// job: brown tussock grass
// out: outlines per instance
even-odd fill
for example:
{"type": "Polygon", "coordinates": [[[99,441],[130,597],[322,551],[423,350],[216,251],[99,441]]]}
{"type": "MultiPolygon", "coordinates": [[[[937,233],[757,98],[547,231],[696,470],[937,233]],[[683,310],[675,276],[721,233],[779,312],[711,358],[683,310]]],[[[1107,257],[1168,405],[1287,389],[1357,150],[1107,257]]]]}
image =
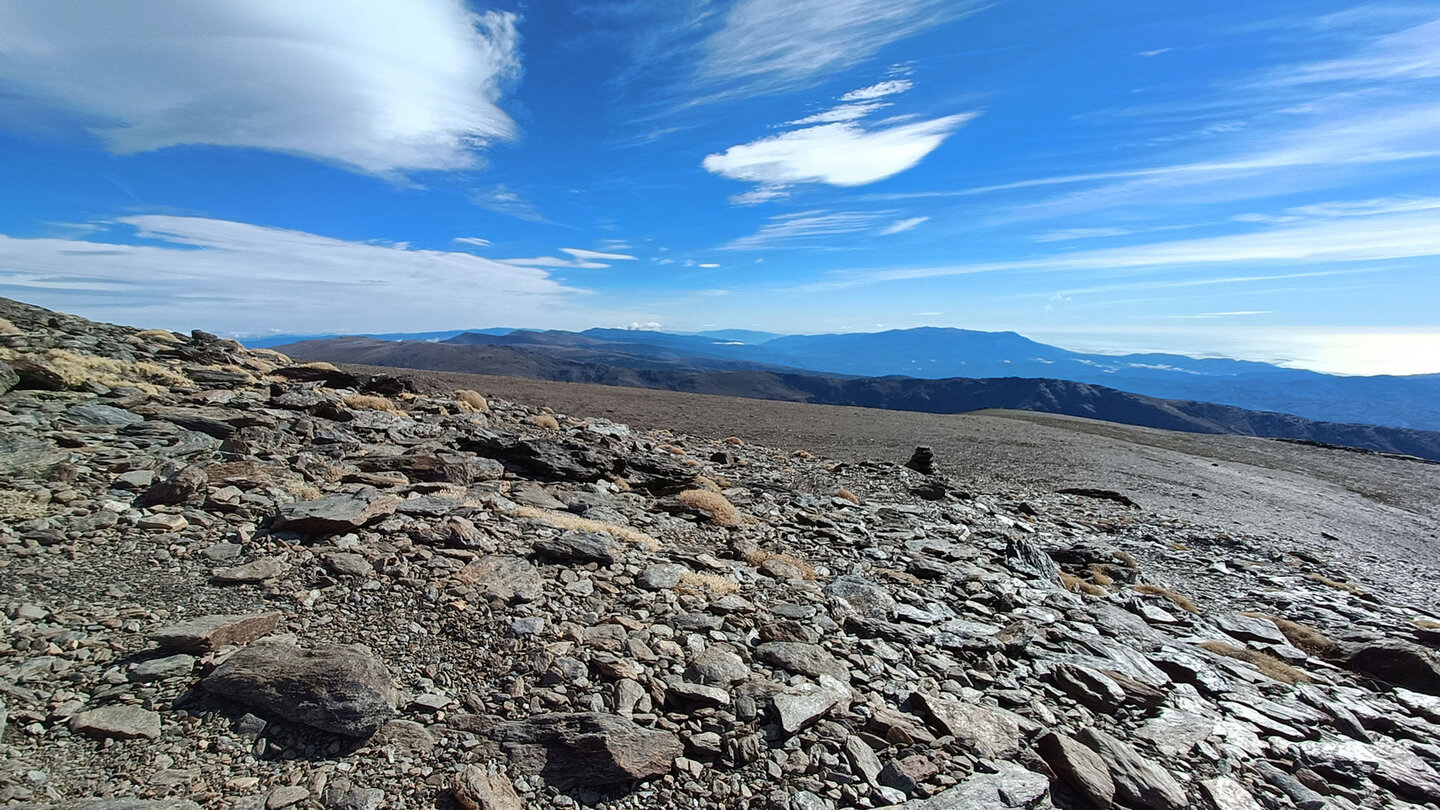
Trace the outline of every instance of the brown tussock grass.
{"type": "Polygon", "coordinates": [[[293,365],[294,361],[287,355],[272,349],[261,348],[247,350],[250,356],[283,366],[293,365]]]}
{"type": "MultiPolygon", "coordinates": [[[[131,361],[81,354],[62,349],[52,348],[44,353],[45,365],[62,379],[67,388],[78,388],[89,381],[109,387],[132,387],[154,394],[173,387],[194,387],[191,380],[173,369],[149,361],[131,361]]],[[[0,349],[0,360],[8,361],[23,358],[22,354],[6,349],[0,349]]]]}
{"type": "Polygon", "coordinates": [[[656,449],[673,455],[686,455],[686,450],[676,445],[666,443],[668,444],[663,444],[657,445],[656,449]]]}
{"type": "Polygon", "coordinates": [[[1122,550],[1115,550],[1111,555],[1118,560],[1131,570],[1139,572],[1140,568],[1138,560],[1130,554],[1122,550]]]}
{"type": "Polygon", "coordinates": [[[1440,630],[1440,622],[1426,619],[1418,619],[1411,622],[1418,628],[1430,630],[1440,630]]]}
{"type": "Polygon", "coordinates": [[[1175,541],[1171,541],[1170,546],[1171,550],[1178,551],[1187,551],[1191,550],[1191,547],[1181,542],[1175,541]]]}
{"type": "Polygon", "coordinates": [[[818,573],[812,565],[805,561],[791,555],[764,550],[756,550],[744,554],[744,558],[747,563],[757,568],[767,560],[775,560],[795,568],[800,571],[803,579],[814,580],[818,578],[818,573]]]}
{"type": "Polygon", "coordinates": [[[1344,591],[1360,597],[1365,597],[1369,595],[1367,591],[1351,583],[1338,580],[1316,573],[1306,574],[1306,578],[1329,587],[1344,591]]]}
{"type": "Polygon", "coordinates": [[[483,413],[489,413],[490,407],[486,398],[474,390],[464,389],[455,390],[454,397],[462,412],[483,413]]]}
{"type": "Polygon", "coordinates": [[[1082,593],[1098,597],[1104,597],[1108,595],[1108,591],[1077,576],[1061,570],[1059,574],[1060,582],[1065,589],[1073,593],[1082,593]]]}
{"type": "Polygon", "coordinates": [[[1150,584],[1139,584],[1132,589],[1138,593],[1164,597],[1187,612],[1198,615],[1201,611],[1198,605],[1190,598],[1169,589],[1150,584]]]}
{"type": "Polygon", "coordinates": [[[676,497],[677,501],[684,506],[704,512],[714,523],[724,526],[734,526],[740,523],[739,511],[722,494],[701,489],[691,489],[680,492],[676,497]]]}
{"type": "Polygon", "coordinates": [[[399,415],[403,412],[389,399],[385,397],[372,395],[353,394],[344,397],[342,401],[345,406],[354,410],[364,410],[381,411],[399,415]]]}
{"type": "Polygon", "coordinates": [[[0,490],[0,519],[21,521],[43,517],[47,511],[47,507],[35,500],[35,498],[27,493],[13,490],[0,490]]]}
{"type": "Polygon", "coordinates": [[[745,446],[746,442],[741,438],[734,436],[730,436],[722,439],[722,443],[734,446],[745,446]]]}
{"type": "Polygon", "coordinates": [[[698,595],[705,593],[715,598],[737,592],[739,588],[737,583],[720,575],[694,572],[685,572],[674,590],[679,593],[698,595]]]}
{"type": "Polygon", "coordinates": [[[894,581],[912,585],[920,585],[924,582],[919,578],[907,572],[889,568],[877,567],[871,570],[876,575],[894,581]]]}
{"type": "Polygon", "coordinates": [[[553,415],[545,413],[541,413],[530,418],[529,423],[542,429],[555,430],[559,430],[560,426],[558,421],[553,415]]]}
{"type": "Polygon", "coordinates": [[[1324,655],[1334,649],[1337,642],[1313,627],[1275,615],[1256,612],[1242,612],[1242,615],[1270,620],[1293,646],[1311,655],[1324,655]]]}
{"type": "Polygon", "coordinates": [[[694,482],[696,488],[719,494],[721,493],[721,488],[716,482],[705,476],[697,476],[694,482]]]}
{"type": "Polygon", "coordinates": [[[1103,565],[1099,564],[1091,564],[1089,567],[1090,577],[1092,582],[1099,586],[1108,587],[1113,585],[1114,581],[1105,570],[1103,565]]]}
{"type": "Polygon", "coordinates": [[[803,449],[794,451],[791,455],[792,457],[802,459],[813,459],[814,457],[813,453],[803,449]]]}
{"type": "Polygon", "coordinates": [[[0,318],[0,335],[17,335],[22,334],[22,331],[6,318],[0,318]]]}
{"type": "Polygon", "coordinates": [[[606,523],[577,516],[529,506],[518,506],[513,513],[519,516],[541,520],[562,529],[601,533],[607,534],[619,540],[641,546],[653,551],[660,549],[660,542],[650,535],[628,526],[606,523]]]}
{"type": "Polygon", "coordinates": [[[1249,663],[1254,666],[1263,674],[1277,681],[1291,685],[1302,682],[1311,682],[1311,678],[1300,670],[1269,654],[1216,641],[1207,641],[1199,644],[1200,647],[1214,653],[1249,663]]]}
{"type": "Polygon", "coordinates": [[[185,342],[182,337],[166,330],[156,329],[145,329],[136,332],[127,338],[127,342],[142,343],[146,341],[158,341],[173,344],[179,344],[185,342]]]}
{"type": "Polygon", "coordinates": [[[325,371],[338,371],[339,369],[331,363],[319,361],[307,362],[298,364],[297,367],[325,371]]]}
{"type": "Polygon", "coordinates": [[[859,497],[849,490],[845,488],[842,488],[836,493],[836,497],[846,500],[856,505],[862,505],[859,497]]]}

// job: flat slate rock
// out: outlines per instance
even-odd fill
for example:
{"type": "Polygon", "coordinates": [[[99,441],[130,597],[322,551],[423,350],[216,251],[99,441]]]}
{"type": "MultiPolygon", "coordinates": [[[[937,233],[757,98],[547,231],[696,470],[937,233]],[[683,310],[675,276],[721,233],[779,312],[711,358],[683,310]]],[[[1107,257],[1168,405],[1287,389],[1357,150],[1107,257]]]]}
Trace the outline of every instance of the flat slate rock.
{"type": "Polygon", "coordinates": [[[1160,766],[1142,757],[1134,747],[1095,727],[1088,727],[1076,736],[1081,742],[1096,752],[1106,765],[1115,784],[1117,797],[1123,804],[1154,810],[1186,810],[1191,806],[1184,790],[1170,773],[1160,766]]]}
{"type": "Polygon", "coordinates": [[[395,496],[370,494],[341,494],[281,506],[271,527],[276,531],[287,531],[305,535],[321,535],[334,534],[354,530],[380,518],[394,513],[401,502],[395,496]]]}
{"type": "Polygon", "coordinates": [[[164,649],[201,654],[229,645],[245,644],[272,632],[280,627],[283,615],[277,611],[244,615],[209,615],[179,624],[165,626],[149,634],[150,640],[164,649]]]}
{"type": "Polygon", "coordinates": [[[161,716],[157,713],[134,705],[113,705],[81,712],[71,719],[71,730],[98,738],[130,739],[139,738],[154,739],[161,734],[161,716]]]}
{"type": "Polygon", "coordinates": [[[1012,756],[1020,750],[1021,732],[1018,722],[1007,712],[961,701],[913,692],[911,702],[923,710],[936,724],[977,756],[984,759],[1000,759],[1012,756]]]}
{"type": "Polygon", "coordinates": [[[502,723],[490,730],[489,735],[499,743],[522,773],[541,774],[550,785],[564,790],[576,786],[597,787],[622,784],[666,774],[684,749],[680,739],[674,733],[644,728],[621,716],[601,713],[555,713],[535,715],[521,721],[502,723]]]}
{"type": "Polygon", "coordinates": [[[321,730],[352,737],[369,737],[395,715],[396,691],[388,668],[365,647],[358,645],[329,645],[308,649],[281,643],[262,643],[240,649],[200,682],[208,692],[250,706],[279,719],[301,723],[321,730]]]}
{"type": "Polygon", "coordinates": [[[177,798],[157,799],[113,798],[92,798],[76,800],[55,804],[28,803],[9,806],[9,810],[201,810],[201,806],[190,800],[177,798]]]}

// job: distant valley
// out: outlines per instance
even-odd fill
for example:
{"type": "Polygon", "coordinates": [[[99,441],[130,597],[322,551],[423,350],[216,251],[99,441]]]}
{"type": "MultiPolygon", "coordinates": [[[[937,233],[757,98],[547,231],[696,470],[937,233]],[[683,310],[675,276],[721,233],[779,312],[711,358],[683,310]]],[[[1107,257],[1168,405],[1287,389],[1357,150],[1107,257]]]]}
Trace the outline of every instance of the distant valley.
{"type": "MultiPolygon", "coordinates": [[[[1107,381],[1136,380],[1175,385],[1180,375],[1223,382],[1249,377],[1251,385],[1285,389],[1306,375],[1333,382],[1400,381],[1418,389],[1440,389],[1435,378],[1340,378],[1239,361],[1203,360],[1165,355],[1110,357],[1073,353],[1025,340],[1018,335],[940,330],[972,344],[970,359],[962,361],[977,369],[976,377],[929,379],[901,375],[873,376],[854,370],[877,367],[887,346],[855,339],[865,337],[886,339],[892,352],[901,349],[896,333],[862,336],[777,337],[759,342],[619,330],[592,330],[582,333],[558,332],[465,333],[438,342],[338,336],[275,346],[298,359],[500,375],[790,401],[940,413],[1002,408],[1079,416],[1126,424],[1202,433],[1222,433],[1318,442],[1440,460],[1440,433],[1419,429],[1320,419],[1209,402],[1144,395],[1086,381],[1027,375],[1018,372],[1059,366],[1061,370],[1111,368],[1107,381]],[[835,363],[853,369],[845,373],[819,373],[812,369],[767,362],[791,357],[808,364],[835,363]],[[1007,362],[997,356],[1023,346],[1033,357],[1007,362]]],[[[1413,409],[1429,413],[1435,406],[1416,401],[1413,409]]],[[[898,338],[936,337],[908,332],[898,338]]],[[[1430,412],[1431,424],[1440,425],[1440,418],[1430,412]]],[[[947,356],[932,348],[929,355],[938,358],[947,356]]]]}

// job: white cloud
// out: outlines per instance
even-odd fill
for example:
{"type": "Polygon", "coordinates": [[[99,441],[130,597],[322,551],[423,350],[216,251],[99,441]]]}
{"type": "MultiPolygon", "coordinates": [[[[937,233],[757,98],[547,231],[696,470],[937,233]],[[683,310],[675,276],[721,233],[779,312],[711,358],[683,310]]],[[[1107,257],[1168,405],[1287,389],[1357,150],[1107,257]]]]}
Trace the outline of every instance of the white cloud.
{"type": "Polygon", "coordinates": [[[783,126],[806,126],[814,124],[837,123],[855,121],[865,117],[875,111],[891,105],[881,102],[845,103],[796,120],[786,122],[783,126]]]}
{"type": "Polygon", "coordinates": [[[718,263],[701,263],[696,265],[697,267],[705,269],[712,269],[719,268],[721,265],[718,263]]]}
{"type": "Polygon", "coordinates": [[[738,0],[724,17],[723,26],[700,44],[699,78],[702,83],[727,87],[720,95],[752,95],[801,86],[867,59],[888,44],[973,12],[987,4],[979,0],[800,0],[780,3],[769,0],[738,0]]]}
{"type": "Polygon", "coordinates": [[[1380,81],[1388,82],[1435,78],[1440,77],[1440,19],[1435,19],[1376,39],[1355,55],[1341,59],[1305,63],[1276,70],[1262,81],[1267,84],[1288,85],[1333,82],[1380,81]]]}
{"type": "Polygon", "coordinates": [[[568,302],[583,291],[556,283],[543,269],[521,268],[462,252],[422,250],[332,238],[309,233],[215,219],[150,215],[121,218],[116,224],[158,244],[135,245],[104,241],[99,235],[70,239],[0,237],[0,294],[95,318],[138,325],[255,335],[270,330],[301,333],[377,331],[414,331],[442,328],[458,319],[471,323],[583,324],[568,302]]]}
{"type": "Polygon", "coordinates": [[[578,260],[634,260],[637,258],[632,255],[616,253],[608,253],[576,248],[560,248],[561,251],[568,254],[578,260]]]}
{"type": "Polygon", "coordinates": [[[0,81],[31,101],[72,114],[117,153],[131,154],[174,146],[198,144],[279,151],[334,162],[365,174],[392,175],[414,170],[449,170],[476,166],[476,150],[492,140],[514,137],[514,123],[498,105],[504,85],[519,71],[515,15],[503,12],[471,13],[460,0],[416,0],[404,4],[342,0],[249,0],[237,3],[184,2],[97,3],[78,13],[44,0],[15,0],[0,4],[0,81]]]}
{"type": "Polygon", "coordinates": [[[841,102],[858,102],[869,101],[887,96],[906,92],[911,89],[913,85],[912,81],[905,79],[891,79],[874,84],[847,93],[841,98],[841,102]]]}
{"type": "Polygon", "coordinates": [[[865,185],[885,179],[915,166],[958,128],[973,118],[974,114],[960,114],[894,127],[868,131],[852,124],[838,123],[797,130],[732,147],[723,152],[707,155],[702,164],[707,171],[733,179],[758,183],[764,186],[780,186],[798,183],[821,183],[844,187],[865,185]]]}
{"type": "Polygon", "coordinates": [[[1133,232],[1125,228],[1107,227],[1101,228],[1075,228],[1052,231],[1032,237],[1033,241],[1040,242],[1049,242],[1066,241],[1127,235],[1133,232]]]}
{"type": "Polygon", "coordinates": [[[930,219],[929,217],[921,216],[898,220],[880,231],[880,235],[890,235],[900,233],[914,228],[930,219]]]}
{"type": "Polygon", "coordinates": [[[457,237],[452,241],[462,244],[467,244],[482,247],[488,247],[492,245],[491,241],[487,239],[476,237],[457,237]]]}
{"type": "Polygon", "coordinates": [[[786,185],[761,185],[751,190],[729,196],[727,199],[732,205],[747,206],[760,204],[778,199],[789,197],[790,193],[786,185]]]}
{"type": "Polygon", "coordinates": [[[846,212],[808,211],[798,213],[775,216],[756,233],[736,239],[722,247],[729,250],[752,250],[787,244],[791,246],[813,244],[816,239],[844,234],[872,231],[880,221],[893,216],[893,212],[846,212]]]}
{"type": "Polygon", "coordinates": [[[500,184],[493,187],[475,191],[470,194],[470,202],[492,211],[527,221],[544,222],[544,218],[530,201],[521,194],[504,184],[500,184]]]}
{"type": "Polygon", "coordinates": [[[1168,48],[1164,48],[1142,51],[1137,53],[1136,55],[1143,58],[1152,58],[1172,51],[1174,49],[1166,47],[1168,48]]]}

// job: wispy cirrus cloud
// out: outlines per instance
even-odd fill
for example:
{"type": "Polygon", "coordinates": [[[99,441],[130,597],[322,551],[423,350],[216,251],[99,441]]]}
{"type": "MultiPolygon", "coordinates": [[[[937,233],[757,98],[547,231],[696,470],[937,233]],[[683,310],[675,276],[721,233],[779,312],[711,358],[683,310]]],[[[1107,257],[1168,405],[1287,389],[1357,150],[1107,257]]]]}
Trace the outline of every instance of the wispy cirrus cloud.
{"type": "Polygon", "coordinates": [[[822,246],[822,240],[840,235],[874,231],[880,223],[893,216],[893,212],[831,211],[813,210],[773,216],[758,232],[733,240],[721,247],[727,250],[754,250],[779,246],[822,246]]]}
{"type": "Polygon", "coordinates": [[[918,216],[895,221],[891,225],[887,226],[879,231],[879,235],[891,235],[896,234],[910,230],[922,224],[931,218],[927,216],[918,216]]]}
{"type": "Polygon", "coordinates": [[[419,250],[396,244],[342,240],[311,233],[208,218],[146,215],[120,218],[111,227],[153,243],[138,245],[93,234],[69,239],[0,237],[0,294],[116,322],[185,329],[199,327],[232,334],[258,334],[267,330],[325,332],[413,331],[435,328],[436,313],[462,312],[468,321],[551,323],[576,318],[571,303],[584,291],[555,282],[545,270],[518,267],[458,251],[419,250]]]}
{"type": "Polygon", "coordinates": [[[22,1],[0,4],[0,81],[32,104],[71,117],[120,155],[195,144],[270,150],[328,161],[365,174],[392,176],[420,170],[452,170],[477,166],[477,150],[495,140],[515,137],[515,123],[499,106],[505,87],[520,71],[516,16],[505,12],[471,13],[460,0],[420,0],[402,5],[368,4],[361,13],[345,0],[303,2],[98,4],[57,24],[51,3],[22,1]]]}

